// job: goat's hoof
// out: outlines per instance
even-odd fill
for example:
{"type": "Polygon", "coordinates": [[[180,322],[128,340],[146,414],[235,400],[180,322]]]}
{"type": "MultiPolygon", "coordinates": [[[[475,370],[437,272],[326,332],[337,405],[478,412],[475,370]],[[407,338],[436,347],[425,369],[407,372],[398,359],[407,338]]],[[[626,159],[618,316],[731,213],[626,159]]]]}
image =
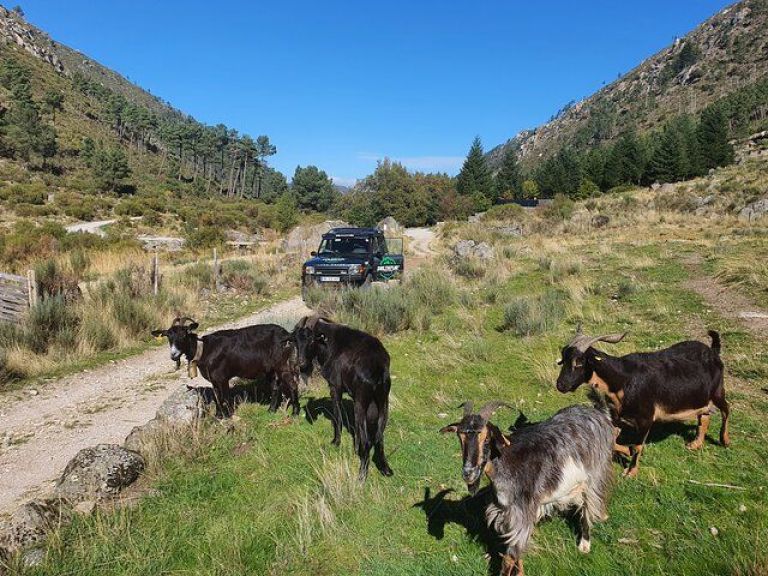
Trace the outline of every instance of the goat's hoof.
{"type": "Polygon", "coordinates": [[[725,438],[720,440],[723,447],[727,448],[729,447],[731,443],[729,438],[725,438]]]}
{"type": "Polygon", "coordinates": [[[635,468],[629,468],[624,471],[622,475],[625,478],[636,478],[638,471],[637,467],[633,467],[635,468]]]}
{"type": "Polygon", "coordinates": [[[394,475],[394,471],[387,465],[383,466],[379,470],[382,475],[386,477],[390,477],[394,475]]]}
{"type": "Polygon", "coordinates": [[[701,448],[703,444],[703,442],[696,440],[686,444],[686,449],[693,451],[697,450],[701,448]]]}
{"type": "Polygon", "coordinates": [[[331,441],[331,445],[337,447],[339,447],[341,442],[340,439],[334,439],[331,441]]]}
{"type": "Polygon", "coordinates": [[[591,548],[591,544],[590,540],[587,540],[581,539],[578,545],[578,551],[584,554],[588,554],[590,552],[591,548]]]}

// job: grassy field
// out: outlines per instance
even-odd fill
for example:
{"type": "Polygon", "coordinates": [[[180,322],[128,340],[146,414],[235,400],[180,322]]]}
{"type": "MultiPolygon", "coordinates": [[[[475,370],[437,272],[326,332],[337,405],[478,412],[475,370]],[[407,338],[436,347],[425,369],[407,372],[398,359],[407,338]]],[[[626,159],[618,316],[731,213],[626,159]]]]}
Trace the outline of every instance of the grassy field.
{"type": "MultiPolygon", "coordinates": [[[[732,406],[731,447],[726,450],[715,443],[720,422],[716,415],[704,449],[688,452],[683,445],[695,435],[694,425],[655,426],[636,480],[621,480],[618,463],[609,520],[594,529],[591,555],[578,554],[575,533],[561,516],[539,524],[526,560],[526,572],[534,575],[575,574],[682,574],[755,575],[768,573],[768,479],[765,416],[768,405],[768,360],[763,341],[706,304],[685,286],[691,275],[711,273],[736,290],[758,297],[761,279],[746,283],[723,276],[744,268],[755,250],[766,251],[766,241],[745,232],[744,226],[726,219],[716,226],[673,212],[607,230],[580,231],[571,220],[556,231],[521,239],[488,236],[498,257],[471,270],[447,257],[437,259],[421,279],[393,294],[372,292],[366,304],[421,309],[405,326],[391,322],[387,314],[358,316],[359,300],[330,302],[338,317],[380,332],[391,355],[393,379],[391,417],[385,438],[395,477],[386,479],[373,470],[365,486],[356,481],[357,463],[348,432],[339,449],[332,448],[327,386],[317,379],[301,399],[307,410],[298,418],[268,414],[264,405],[242,405],[229,435],[218,422],[179,442],[176,450],[152,464],[143,485],[147,495],[135,505],[80,518],[51,538],[44,565],[23,572],[36,575],[178,574],[457,575],[496,573],[495,544],[482,522],[482,497],[468,498],[460,474],[460,454],[456,437],[438,435],[438,429],[456,417],[461,401],[503,399],[516,408],[499,412],[493,421],[505,429],[523,413],[531,421],[542,420],[563,406],[587,401],[584,389],[564,396],[553,388],[559,351],[580,321],[589,333],[630,330],[626,341],[605,350],[617,353],[658,348],[685,338],[705,338],[707,327],[723,333],[727,394],[732,406]],[[705,263],[699,267],[685,266],[695,255],[705,263]]],[[[466,225],[445,230],[446,242],[479,232],[466,225]]]]}

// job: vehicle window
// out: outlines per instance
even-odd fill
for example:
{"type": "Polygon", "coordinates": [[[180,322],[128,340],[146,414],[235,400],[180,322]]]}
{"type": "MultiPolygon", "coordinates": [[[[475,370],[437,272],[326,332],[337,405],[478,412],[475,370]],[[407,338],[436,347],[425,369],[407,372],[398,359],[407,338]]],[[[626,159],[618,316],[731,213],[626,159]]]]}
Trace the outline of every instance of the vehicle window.
{"type": "Polygon", "coordinates": [[[328,255],[331,254],[369,254],[370,238],[340,237],[331,237],[323,239],[320,246],[319,253],[328,255]]]}
{"type": "Polygon", "coordinates": [[[382,238],[379,238],[379,249],[382,253],[387,254],[388,252],[386,240],[383,236],[382,238]]]}

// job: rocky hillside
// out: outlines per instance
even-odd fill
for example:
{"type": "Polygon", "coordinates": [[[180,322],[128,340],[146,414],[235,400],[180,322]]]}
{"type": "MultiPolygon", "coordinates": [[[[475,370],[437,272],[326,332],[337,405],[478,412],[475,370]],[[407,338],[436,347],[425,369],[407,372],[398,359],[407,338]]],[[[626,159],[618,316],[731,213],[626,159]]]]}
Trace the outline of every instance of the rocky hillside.
{"type": "Polygon", "coordinates": [[[54,71],[69,77],[80,75],[123,96],[135,104],[144,106],[156,113],[177,115],[182,113],[112,70],[105,67],[82,53],[52,39],[43,31],[26,22],[22,16],[16,12],[0,5],[0,42],[17,46],[38,59],[51,65],[54,71]]]}
{"type": "MultiPolygon", "coordinates": [[[[530,168],[565,145],[581,149],[612,141],[631,127],[641,132],[659,127],[669,119],[683,113],[695,114],[708,105],[736,91],[768,77],[768,0],[743,0],[718,13],[691,32],[590,97],[566,107],[551,121],[535,129],[523,131],[488,153],[490,164],[497,169],[508,146],[517,149],[522,163],[530,168]]],[[[764,120],[767,110],[755,110],[755,120],[764,120]]]]}

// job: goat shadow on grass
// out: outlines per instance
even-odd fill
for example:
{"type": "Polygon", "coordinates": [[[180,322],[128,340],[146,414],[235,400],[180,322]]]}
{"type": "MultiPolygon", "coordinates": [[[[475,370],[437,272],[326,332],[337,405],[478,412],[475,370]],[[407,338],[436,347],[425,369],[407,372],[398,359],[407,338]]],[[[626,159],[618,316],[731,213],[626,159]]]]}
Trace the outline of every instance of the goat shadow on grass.
{"type": "Polygon", "coordinates": [[[467,536],[474,542],[481,544],[490,558],[487,574],[495,576],[501,571],[501,554],[503,550],[499,538],[488,526],[485,519],[485,509],[490,502],[491,490],[487,487],[482,489],[474,496],[466,495],[458,499],[446,499],[453,490],[449,489],[442,490],[432,497],[430,487],[425,487],[423,501],[415,503],[412,507],[421,509],[426,516],[428,533],[437,540],[443,540],[445,532],[445,525],[454,524],[464,527],[467,536]]]}
{"type": "MultiPolygon", "coordinates": [[[[333,404],[331,398],[325,397],[323,398],[309,398],[305,406],[305,417],[308,423],[313,424],[321,417],[324,417],[331,422],[334,422],[333,411],[333,404]]],[[[354,411],[354,405],[352,399],[342,398],[341,403],[342,426],[349,434],[354,435],[354,426],[355,422],[354,411]]]]}
{"type": "MultiPolygon", "coordinates": [[[[685,442],[689,442],[695,439],[697,432],[697,425],[692,423],[676,422],[655,422],[651,428],[650,432],[646,440],[646,444],[654,444],[662,442],[666,440],[671,436],[676,436],[680,438],[685,442]]],[[[631,428],[623,429],[617,440],[618,443],[624,445],[637,443],[642,440],[637,432],[631,428]]],[[[708,444],[720,444],[713,439],[717,435],[719,428],[711,426],[705,439],[708,444]]]]}
{"type": "MultiPolygon", "coordinates": [[[[255,380],[238,380],[235,384],[230,387],[230,399],[235,406],[245,403],[254,403],[267,406],[271,403],[271,385],[268,379],[264,378],[255,380]]],[[[188,389],[196,391],[198,395],[207,406],[215,403],[214,389],[209,386],[188,386],[188,389]]]]}

